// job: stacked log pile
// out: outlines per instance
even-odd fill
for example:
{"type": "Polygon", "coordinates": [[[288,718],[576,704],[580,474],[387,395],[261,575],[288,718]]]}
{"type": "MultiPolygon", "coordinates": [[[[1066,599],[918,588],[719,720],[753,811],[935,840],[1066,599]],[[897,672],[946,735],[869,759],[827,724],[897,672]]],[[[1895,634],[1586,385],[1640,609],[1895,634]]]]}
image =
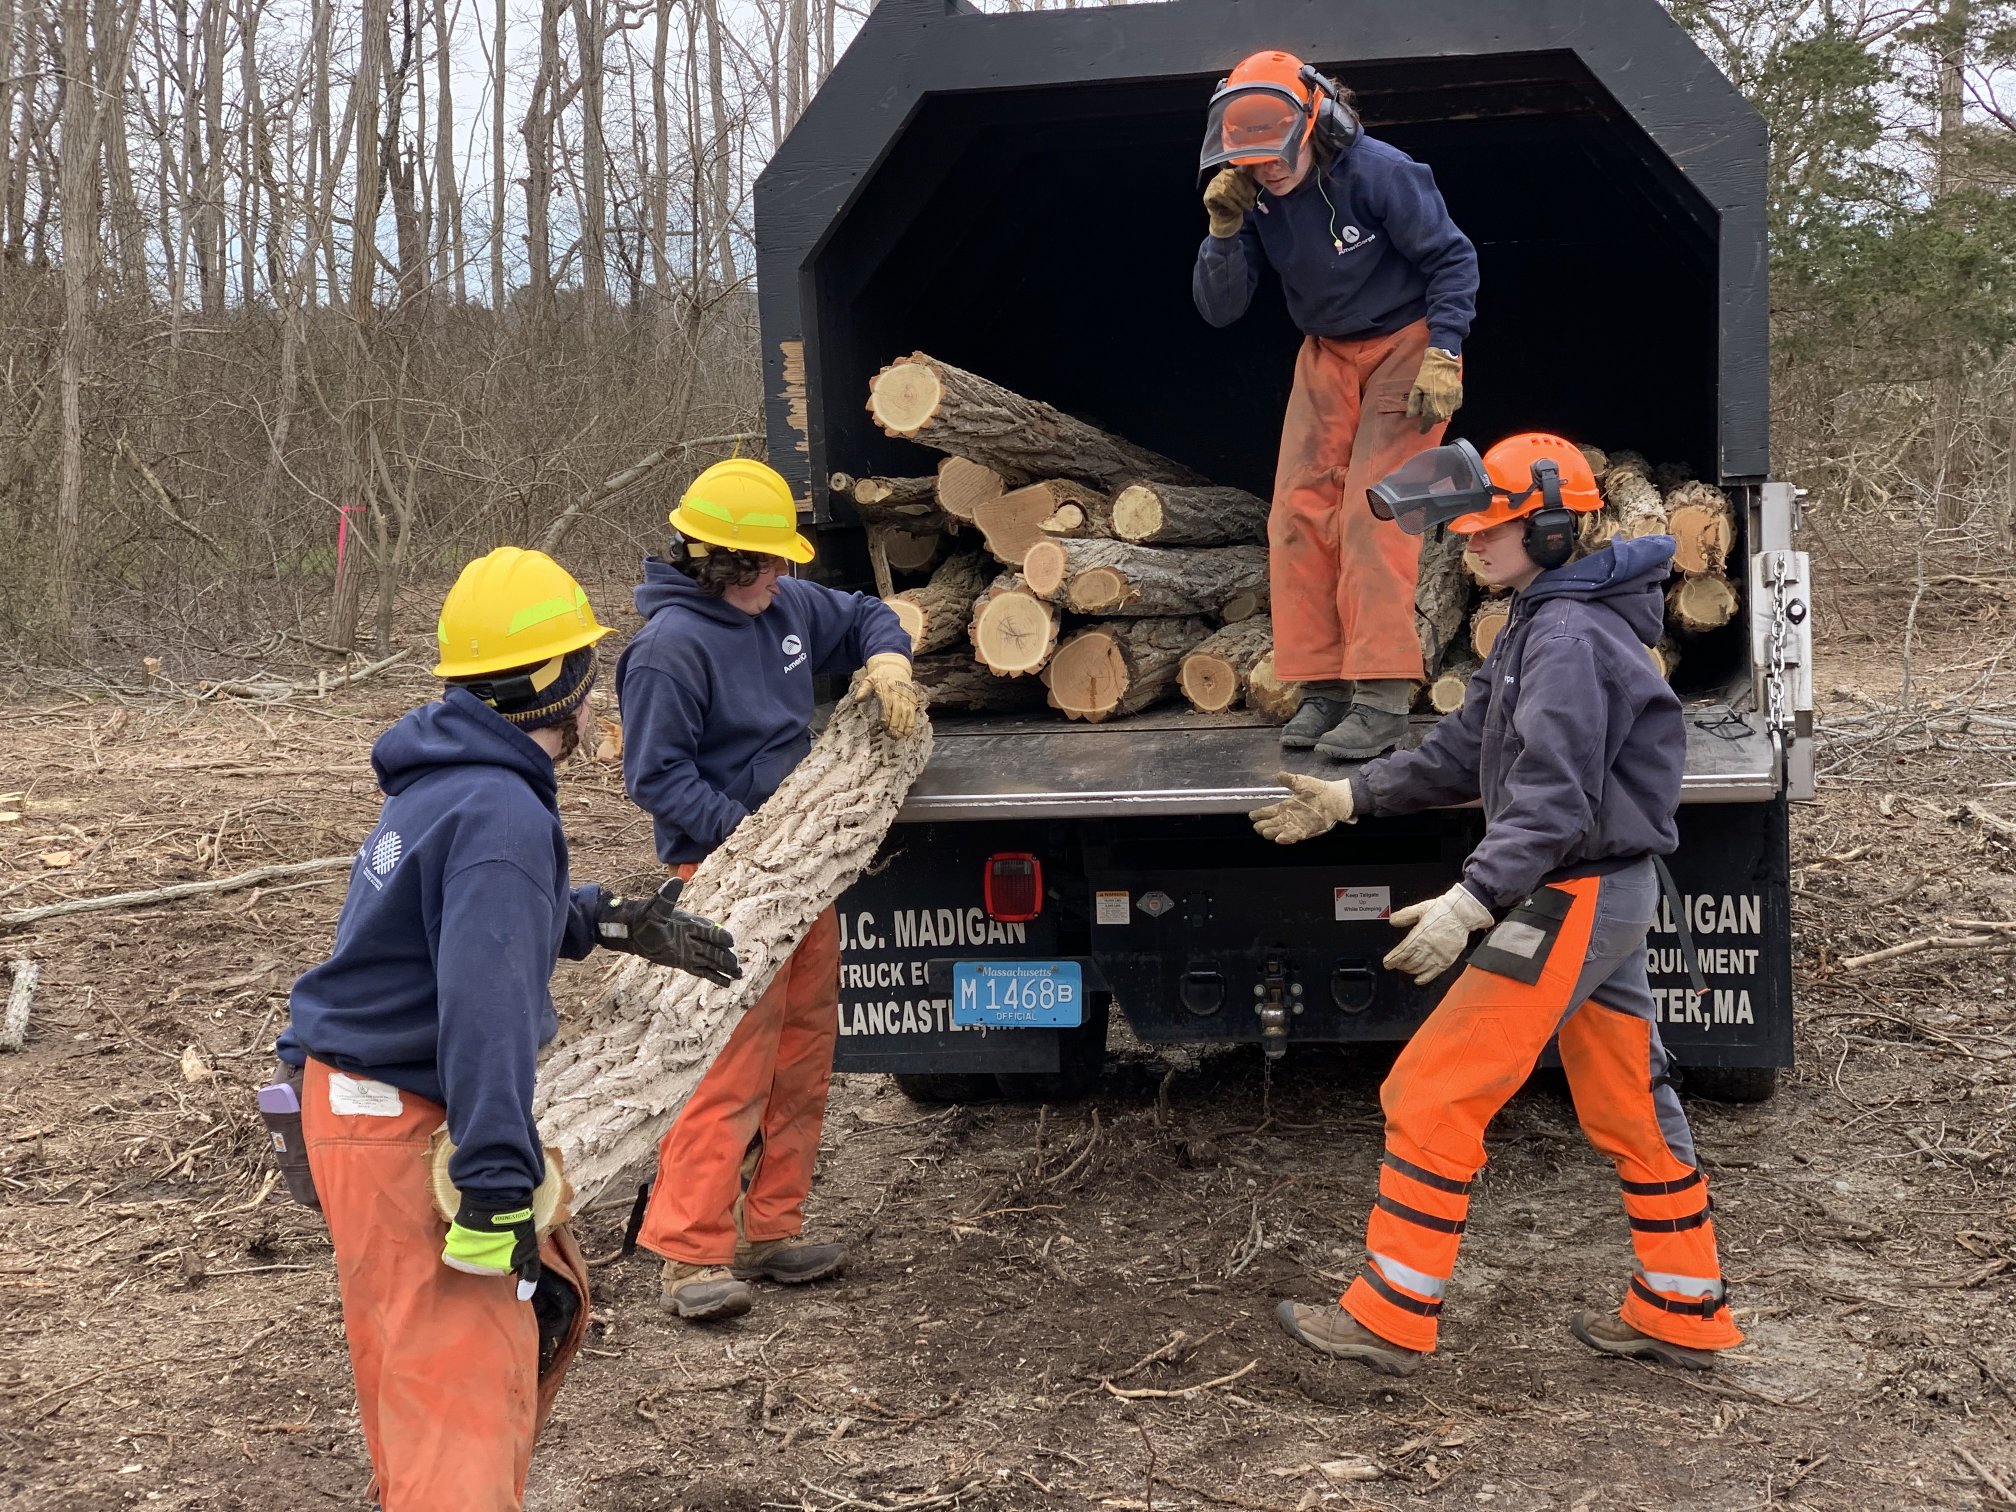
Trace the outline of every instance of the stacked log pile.
{"type": "MultiPolygon", "coordinates": [[[[938,708],[1021,713],[1047,706],[1067,718],[1098,722],[1179,698],[1203,716],[1246,708],[1275,723],[1293,715],[1300,689],[1275,675],[1267,552],[1268,501],[951,364],[916,352],[885,367],[871,382],[866,408],[882,431],[943,454],[890,477],[835,474],[830,483],[871,531],[877,560],[909,585],[884,593],[913,639],[919,675],[938,708]]],[[[1649,654],[1670,677],[1681,641],[1729,623],[1740,602],[1728,571],[1738,542],[1734,512],[1722,492],[1678,467],[1654,468],[1636,452],[1584,449],[1604,492],[1605,507],[1582,527],[1584,548],[1669,531],[1680,543],[1668,599],[1669,638],[1649,654]]],[[[1423,539],[1415,622],[1426,668],[1420,707],[1440,713],[1460,707],[1468,681],[1507,622],[1511,600],[1476,581],[1460,538],[1444,531],[1423,539]]]]}

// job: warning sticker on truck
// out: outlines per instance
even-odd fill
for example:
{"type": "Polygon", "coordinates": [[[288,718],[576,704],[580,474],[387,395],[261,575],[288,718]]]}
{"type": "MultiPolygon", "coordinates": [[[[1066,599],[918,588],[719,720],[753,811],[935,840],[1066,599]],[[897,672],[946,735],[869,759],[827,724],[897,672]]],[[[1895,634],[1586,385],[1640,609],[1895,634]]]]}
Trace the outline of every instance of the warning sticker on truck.
{"type": "Polygon", "coordinates": [[[1337,921],[1376,921],[1386,919],[1391,911],[1391,888],[1386,886],[1333,887],[1334,916],[1337,921]]]}
{"type": "Polygon", "coordinates": [[[1130,893],[1123,890],[1098,890],[1095,899],[1095,922],[1101,925],[1127,925],[1130,921],[1130,893]]]}

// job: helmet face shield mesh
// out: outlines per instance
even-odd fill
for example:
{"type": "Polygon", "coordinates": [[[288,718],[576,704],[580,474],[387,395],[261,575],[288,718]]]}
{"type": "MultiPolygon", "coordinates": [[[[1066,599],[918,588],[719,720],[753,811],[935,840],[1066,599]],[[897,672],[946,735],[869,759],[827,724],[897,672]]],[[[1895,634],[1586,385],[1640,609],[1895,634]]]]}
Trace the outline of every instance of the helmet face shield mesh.
{"type": "Polygon", "coordinates": [[[1368,490],[1368,502],[1375,517],[1396,522],[1408,534],[1422,535],[1434,527],[1490,508],[1494,488],[1474,447],[1460,440],[1420,453],[1368,490]]]}
{"type": "Polygon", "coordinates": [[[1248,166],[1277,161],[1292,171],[1301,163],[1310,120],[1305,104],[1285,88],[1272,84],[1255,84],[1224,90],[1212,101],[1200,155],[1200,173],[1225,165],[1248,166]]]}

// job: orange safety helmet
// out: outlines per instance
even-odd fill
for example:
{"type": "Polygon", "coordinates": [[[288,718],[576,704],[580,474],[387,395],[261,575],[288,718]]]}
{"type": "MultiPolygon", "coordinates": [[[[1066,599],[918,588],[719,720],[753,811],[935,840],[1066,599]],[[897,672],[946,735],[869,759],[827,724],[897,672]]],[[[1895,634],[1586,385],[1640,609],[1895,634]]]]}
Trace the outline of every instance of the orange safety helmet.
{"type": "Polygon", "coordinates": [[[1242,60],[1218,86],[1212,97],[1200,159],[1200,173],[1225,165],[1248,167],[1277,160],[1294,169],[1320,129],[1327,143],[1341,150],[1356,139],[1358,120],[1328,79],[1294,55],[1276,50],[1258,51],[1242,60]]]}
{"type": "Polygon", "coordinates": [[[1491,498],[1486,508],[1457,517],[1448,523],[1450,531],[1467,536],[1515,519],[1529,516],[1551,505],[1537,464],[1551,463],[1559,481],[1557,506],[1580,514],[1598,511],[1603,503],[1590,463],[1573,443],[1548,433],[1524,433],[1501,440],[1482,456],[1482,464],[1491,486],[1491,498]]]}

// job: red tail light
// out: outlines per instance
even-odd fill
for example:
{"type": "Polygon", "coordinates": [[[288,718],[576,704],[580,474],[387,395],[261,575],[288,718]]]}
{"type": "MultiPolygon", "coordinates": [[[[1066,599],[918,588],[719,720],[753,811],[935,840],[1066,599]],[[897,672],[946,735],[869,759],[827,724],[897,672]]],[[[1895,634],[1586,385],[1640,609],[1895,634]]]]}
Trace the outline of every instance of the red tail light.
{"type": "Polygon", "coordinates": [[[1002,922],[1016,923],[1034,920],[1040,914],[1043,896],[1041,862],[1035,855],[1022,853],[1000,853],[989,857],[984,873],[983,894],[985,909],[990,918],[1002,922]]]}

